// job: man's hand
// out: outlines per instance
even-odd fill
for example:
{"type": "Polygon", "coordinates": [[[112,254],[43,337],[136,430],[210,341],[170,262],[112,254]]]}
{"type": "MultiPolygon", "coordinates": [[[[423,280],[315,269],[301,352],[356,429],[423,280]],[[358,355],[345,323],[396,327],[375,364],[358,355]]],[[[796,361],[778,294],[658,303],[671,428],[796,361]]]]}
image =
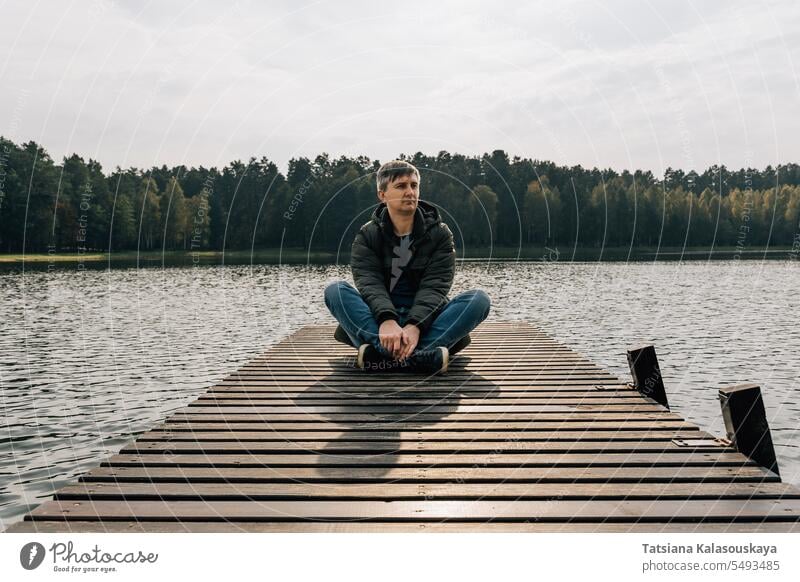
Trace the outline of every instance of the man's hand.
{"type": "Polygon", "coordinates": [[[396,320],[391,319],[382,322],[379,328],[379,337],[381,345],[396,359],[402,347],[403,328],[401,328],[396,320]]]}
{"type": "Polygon", "coordinates": [[[408,357],[412,354],[418,343],[420,335],[420,330],[415,324],[407,324],[402,329],[402,341],[403,345],[399,355],[396,359],[402,360],[408,357]]]}

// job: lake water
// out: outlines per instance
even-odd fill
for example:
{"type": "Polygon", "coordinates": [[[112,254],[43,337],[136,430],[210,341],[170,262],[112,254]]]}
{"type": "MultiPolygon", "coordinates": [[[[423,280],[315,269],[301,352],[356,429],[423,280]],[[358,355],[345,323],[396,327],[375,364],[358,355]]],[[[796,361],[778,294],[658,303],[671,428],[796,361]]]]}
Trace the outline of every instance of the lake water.
{"type": "MultiPolygon", "coordinates": [[[[0,531],[57,490],[193,400],[209,386],[292,331],[307,323],[335,323],[322,302],[322,289],[329,280],[350,277],[346,266],[258,266],[212,267],[0,272],[0,390],[4,423],[0,427],[0,531]]],[[[655,343],[673,410],[711,433],[725,435],[716,392],[719,386],[753,381],[761,384],[783,479],[800,485],[800,406],[797,402],[800,372],[800,336],[798,330],[800,263],[793,261],[745,261],[637,263],[460,263],[453,293],[476,287],[486,290],[494,300],[490,320],[528,320],[628,381],[625,347],[641,342],[655,343]]]]}

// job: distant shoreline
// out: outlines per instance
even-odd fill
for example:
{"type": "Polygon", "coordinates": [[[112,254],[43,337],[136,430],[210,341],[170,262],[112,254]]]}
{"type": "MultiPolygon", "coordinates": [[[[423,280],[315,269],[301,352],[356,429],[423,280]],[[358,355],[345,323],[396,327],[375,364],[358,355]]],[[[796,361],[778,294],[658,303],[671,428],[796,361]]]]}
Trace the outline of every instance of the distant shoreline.
{"type": "MultiPolygon", "coordinates": [[[[18,267],[22,266],[39,270],[43,268],[102,268],[106,266],[118,267],[193,266],[259,264],[348,264],[349,253],[336,253],[321,251],[309,251],[302,249],[262,249],[253,251],[205,251],[201,252],[181,251],[112,252],[5,254],[0,254],[0,268],[18,267]]],[[[520,248],[497,247],[473,252],[459,250],[458,260],[462,262],[575,262],[598,261],[618,262],[622,261],[651,262],[655,261],[748,260],[766,259],[771,260],[794,260],[800,258],[800,250],[796,247],[773,247],[766,249],[743,249],[736,247],[718,247],[714,248],[692,247],[683,248],[619,247],[592,248],[588,247],[532,247],[520,248]]]]}

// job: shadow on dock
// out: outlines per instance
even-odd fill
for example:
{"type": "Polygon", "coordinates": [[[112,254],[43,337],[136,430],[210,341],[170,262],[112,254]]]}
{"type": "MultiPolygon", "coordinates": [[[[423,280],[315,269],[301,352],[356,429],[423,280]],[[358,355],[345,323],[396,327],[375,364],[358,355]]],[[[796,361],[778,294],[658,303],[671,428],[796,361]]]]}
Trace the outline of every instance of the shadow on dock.
{"type": "Polygon", "coordinates": [[[457,410],[465,396],[483,401],[494,398],[499,394],[499,387],[487,378],[465,369],[472,359],[468,356],[457,354],[451,362],[446,376],[433,376],[410,372],[366,372],[354,366],[354,357],[336,357],[328,359],[328,365],[336,371],[306,389],[294,402],[299,407],[305,407],[317,400],[335,400],[340,401],[319,415],[342,431],[340,436],[327,442],[323,448],[314,450],[319,456],[319,463],[315,468],[319,475],[329,479],[349,480],[354,468],[369,468],[376,478],[390,473],[397,463],[397,454],[401,451],[403,433],[428,431],[457,410]]]}

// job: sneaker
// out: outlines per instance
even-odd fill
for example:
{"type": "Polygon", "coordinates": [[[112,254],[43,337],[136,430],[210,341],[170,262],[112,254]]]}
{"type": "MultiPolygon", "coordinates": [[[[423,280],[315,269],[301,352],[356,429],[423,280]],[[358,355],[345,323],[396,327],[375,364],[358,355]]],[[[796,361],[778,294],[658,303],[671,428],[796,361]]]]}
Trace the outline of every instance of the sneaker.
{"type": "Polygon", "coordinates": [[[451,346],[449,350],[449,354],[451,357],[455,355],[462,350],[471,344],[471,338],[469,334],[468,334],[462,338],[452,346],[451,346]]]}
{"type": "Polygon", "coordinates": [[[356,366],[362,370],[375,372],[380,371],[401,371],[409,366],[408,360],[402,361],[398,361],[383,355],[373,344],[362,344],[359,348],[356,360],[356,366]]]}
{"type": "Polygon", "coordinates": [[[415,352],[409,359],[415,370],[431,374],[446,373],[449,365],[449,352],[447,347],[442,346],[428,350],[420,351],[415,352]]]}
{"type": "Polygon", "coordinates": [[[364,343],[359,347],[356,362],[357,367],[363,369],[369,369],[380,363],[385,359],[381,353],[375,348],[375,346],[369,343],[364,343]]]}

